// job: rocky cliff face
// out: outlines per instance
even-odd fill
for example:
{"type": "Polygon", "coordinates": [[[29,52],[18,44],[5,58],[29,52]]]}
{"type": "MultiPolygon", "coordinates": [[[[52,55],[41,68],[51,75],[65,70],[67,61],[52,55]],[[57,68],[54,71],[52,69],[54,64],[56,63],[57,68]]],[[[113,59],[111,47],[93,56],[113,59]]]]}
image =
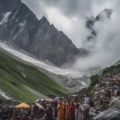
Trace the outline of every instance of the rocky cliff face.
{"type": "Polygon", "coordinates": [[[34,36],[33,36],[31,45],[30,50],[31,53],[34,54],[39,57],[39,56],[43,59],[47,59],[53,63],[59,66],[70,60],[73,60],[75,55],[78,55],[79,51],[78,50],[72,42],[63,32],[59,32],[54,26],[55,25],[50,25],[46,18],[44,17],[40,20],[39,25],[39,26],[34,36]]]}
{"type": "Polygon", "coordinates": [[[80,56],[86,55],[87,53],[88,52],[83,49],[78,49],[66,35],[62,32],[57,30],[54,26],[55,25],[50,25],[50,24],[44,16],[41,20],[38,20],[32,11],[24,4],[19,0],[0,0],[0,26],[0,39],[4,41],[6,41],[10,43],[14,46],[18,48],[21,48],[32,54],[38,58],[41,59],[48,60],[58,66],[60,66],[67,62],[69,62],[73,61],[75,57],[79,55],[80,56]]]}
{"type": "Polygon", "coordinates": [[[21,0],[0,0],[0,20],[3,20],[1,19],[5,16],[3,15],[7,12],[10,12],[16,8],[18,8],[21,4],[21,0]]]}
{"type": "Polygon", "coordinates": [[[21,3],[19,7],[15,8],[12,12],[8,14],[8,13],[9,12],[5,13],[9,15],[5,15],[0,26],[0,36],[1,40],[5,40],[13,44],[15,44],[19,47],[27,51],[29,51],[29,49],[31,41],[30,41],[32,37],[35,33],[38,25],[39,24],[39,20],[36,17],[29,9],[26,5],[21,3]]]}

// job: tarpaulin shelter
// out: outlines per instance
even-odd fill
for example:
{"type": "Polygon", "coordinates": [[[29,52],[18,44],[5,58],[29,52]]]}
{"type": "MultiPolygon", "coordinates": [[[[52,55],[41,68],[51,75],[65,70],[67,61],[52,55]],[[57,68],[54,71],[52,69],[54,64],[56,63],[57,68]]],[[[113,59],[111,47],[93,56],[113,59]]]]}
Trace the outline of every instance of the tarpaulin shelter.
{"type": "Polygon", "coordinates": [[[29,105],[25,103],[22,103],[18,105],[14,108],[24,109],[29,108],[31,107],[29,105]]]}

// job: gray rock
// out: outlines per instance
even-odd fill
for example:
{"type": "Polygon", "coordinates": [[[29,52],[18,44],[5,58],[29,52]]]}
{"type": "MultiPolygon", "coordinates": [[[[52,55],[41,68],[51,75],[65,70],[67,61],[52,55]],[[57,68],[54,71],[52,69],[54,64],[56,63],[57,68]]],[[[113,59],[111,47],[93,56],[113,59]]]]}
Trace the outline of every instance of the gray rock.
{"type": "Polygon", "coordinates": [[[92,117],[96,116],[97,114],[93,112],[89,112],[89,116],[92,117]]]}
{"type": "Polygon", "coordinates": [[[109,107],[116,108],[120,109],[120,97],[115,97],[117,98],[113,98],[110,103],[109,106],[109,107]]]}
{"type": "Polygon", "coordinates": [[[115,108],[111,108],[109,109],[98,114],[98,115],[93,118],[93,120],[120,120],[120,110],[115,108]]]}

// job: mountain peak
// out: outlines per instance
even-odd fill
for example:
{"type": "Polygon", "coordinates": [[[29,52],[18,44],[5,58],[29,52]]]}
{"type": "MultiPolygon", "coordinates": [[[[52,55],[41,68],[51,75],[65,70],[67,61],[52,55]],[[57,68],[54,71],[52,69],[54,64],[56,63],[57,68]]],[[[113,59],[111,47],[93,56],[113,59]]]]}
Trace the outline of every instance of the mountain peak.
{"type": "Polygon", "coordinates": [[[104,21],[106,19],[110,19],[112,13],[112,9],[105,9],[99,13],[95,18],[93,16],[88,18],[87,18],[86,22],[86,26],[89,30],[91,34],[87,37],[87,41],[89,41],[94,40],[98,33],[96,32],[94,28],[94,24],[98,22],[99,21],[104,21]]]}
{"type": "Polygon", "coordinates": [[[107,18],[110,18],[112,13],[112,9],[105,9],[97,15],[96,18],[97,21],[100,20],[107,18]]]}
{"type": "Polygon", "coordinates": [[[44,24],[49,25],[50,25],[50,24],[45,16],[44,16],[40,19],[39,24],[40,26],[44,24]]]}
{"type": "Polygon", "coordinates": [[[43,15],[42,19],[46,19],[45,15],[44,17],[43,15]]]}

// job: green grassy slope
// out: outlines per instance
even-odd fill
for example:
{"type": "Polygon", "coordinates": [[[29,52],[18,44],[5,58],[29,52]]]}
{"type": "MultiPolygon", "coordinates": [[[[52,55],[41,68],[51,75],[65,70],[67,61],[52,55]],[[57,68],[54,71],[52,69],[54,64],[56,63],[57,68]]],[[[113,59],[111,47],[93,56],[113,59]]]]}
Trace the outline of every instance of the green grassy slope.
{"type": "Polygon", "coordinates": [[[120,64],[120,60],[118,61],[113,65],[116,66],[120,64]]]}
{"type": "Polygon", "coordinates": [[[103,74],[102,73],[111,69],[111,70],[115,68],[119,67],[120,63],[120,60],[118,61],[111,66],[109,67],[107,67],[101,70],[98,74],[99,75],[103,74]]]}
{"type": "Polygon", "coordinates": [[[41,72],[36,68],[25,64],[14,59],[10,56],[0,51],[0,89],[4,90],[4,91],[10,95],[13,99],[26,102],[30,102],[36,99],[36,97],[31,93],[23,86],[27,86],[35,90],[44,95],[49,96],[59,96],[63,95],[68,94],[68,91],[62,86],[57,83],[53,80],[51,79],[43,73],[41,72]]]}

